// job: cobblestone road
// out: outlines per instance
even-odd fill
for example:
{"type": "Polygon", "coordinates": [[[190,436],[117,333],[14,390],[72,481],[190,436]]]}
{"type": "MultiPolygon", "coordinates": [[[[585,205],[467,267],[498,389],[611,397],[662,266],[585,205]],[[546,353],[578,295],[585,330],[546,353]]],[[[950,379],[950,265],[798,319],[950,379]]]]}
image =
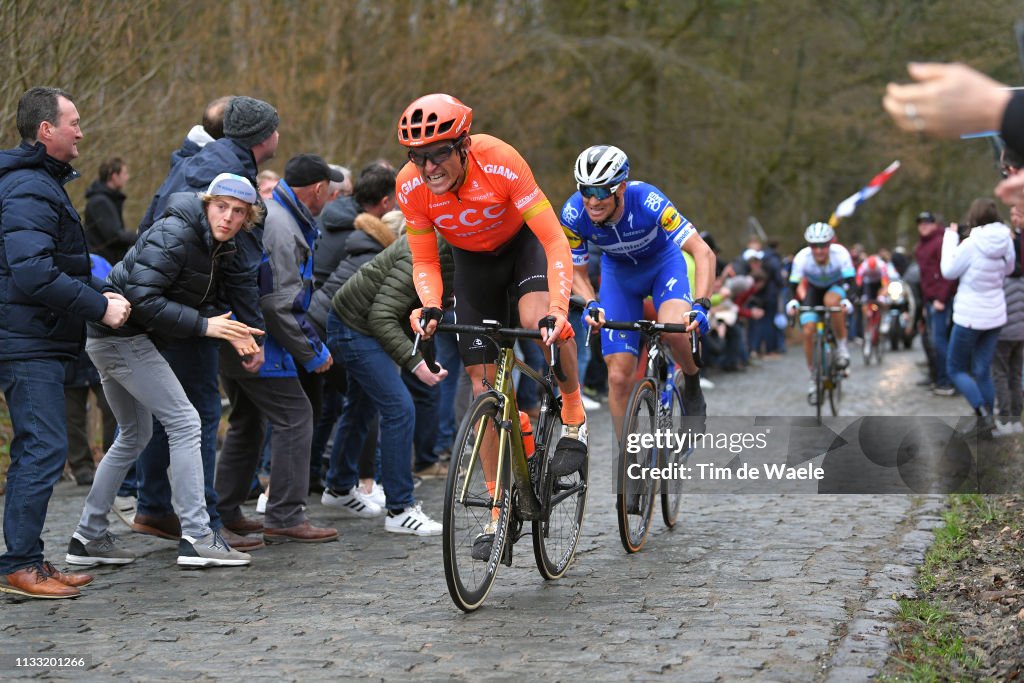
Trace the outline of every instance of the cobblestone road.
{"type": "MultiPolygon", "coordinates": [[[[96,570],[96,581],[75,601],[0,600],[0,679],[40,676],[71,680],[346,680],[578,680],[864,680],[884,662],[887,645],[884,622],[896,604],[890,596],[911,591],[913,575],[937,523],[942,499],[898,496],[693,496],[684,500],[683,522],[672,532],[657,523],[642,553],[625,556],[617,536],[610,479],[611,428],[605,411],[591,422],[596,465],[580,553],[564,580],[546,583],[536,572],[528,539],[518,545],[513,568],[503,568],[485,606],[473,615],[463,615],[450,603],[443,576],[440,538],[423,539],[385,534],[382,521],[350,521],[310,500],[312,518],[340,526],[341,542],[315,546],[274,546],[256,552],[251,568],[184,572],[174,567],[175,544],[125,532],[122,539],[140,558],[124,568],[96,570]],[[88,671],[15,670],[11,657],[34,654],[89,657],[88,671]]],[[[850,414],[966,414],[963,399],[937,399],[914,387],[918,351],[889,355],[883,367],[864,369],[856,357],[843,408],[850,414]]],[[[806,414],[804,368],[792,350],[789,356],[719,380],[707,399],[716,414],[806,414]]],[[[61,561],[85,492],[62,482],[52,502],[44,538],[50,559],[61,561]]],[[[418,491],[429,514],[441,517],[442,483],[426,482],[418,491]]]]}

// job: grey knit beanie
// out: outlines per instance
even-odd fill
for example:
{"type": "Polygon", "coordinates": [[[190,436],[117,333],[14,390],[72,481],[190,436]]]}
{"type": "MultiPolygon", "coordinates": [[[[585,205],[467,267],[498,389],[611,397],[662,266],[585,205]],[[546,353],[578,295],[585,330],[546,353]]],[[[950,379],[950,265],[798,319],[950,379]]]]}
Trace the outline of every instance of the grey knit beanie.
{"type": "Polygon", "coordinates": [[[270,137],[279,126],[279,117],[276,109],[264,101],[244,96],[235,96],[226,107],[224,118],[224,132],[225,136],[250,149],[270,137]]]}

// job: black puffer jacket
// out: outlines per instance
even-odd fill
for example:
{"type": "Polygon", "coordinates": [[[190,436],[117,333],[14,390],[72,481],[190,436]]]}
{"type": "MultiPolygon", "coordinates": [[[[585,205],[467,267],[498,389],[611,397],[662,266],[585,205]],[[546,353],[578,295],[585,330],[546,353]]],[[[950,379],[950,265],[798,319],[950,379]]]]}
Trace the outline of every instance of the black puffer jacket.
{"type": "Polygon", "coordinates": [[[347,242],[355,230],[355,219],[361,212],[359,205],[352,197],[340,197],[326,205],[317,220],[321,233],[316,243],[314,257],[314,286],[319,287],[327,280],[338,265],[348,255],[347,242]]]}
{"type": "Polygon", "coordinates": [[[91,326],[89,334],[127,336],[145,333],[158,337],[187,337],[205,335],[207,317],[225,312],[227,308],[221,296],[221,287],[230,279],[244,276],[233,270],[236,241],[219,242],[213,239],[200,197],[193,193],[178,193],[171,196],[165,213],[139,240],[107,277],[107,289],[119,292],[132,303],[132,312],[128,323],[117,331],[98,325],[91,326]]]}

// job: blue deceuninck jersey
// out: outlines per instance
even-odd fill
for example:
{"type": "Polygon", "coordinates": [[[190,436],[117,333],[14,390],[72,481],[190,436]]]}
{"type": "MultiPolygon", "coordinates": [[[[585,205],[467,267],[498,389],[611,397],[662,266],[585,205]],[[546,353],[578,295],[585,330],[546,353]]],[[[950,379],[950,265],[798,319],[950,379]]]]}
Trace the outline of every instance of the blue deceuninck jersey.
{"type": "Polygon", "coordinates": [[[669,199],[655,186],[639,181],[632,181],[627,184],[623,199],[624,210],[619,222],[596,227],[591,221],[584,208],[584,201],[579,192],[574,193],[564,205],[561,214],[561,224],[570,244],[574,265],[585,265],[588,261],[587,244],[591,242],[599,246],[606,258],[623,263],[638,264],[671,249],[678,251],[696,231],[695,226],[679,213],[669,199]]]}

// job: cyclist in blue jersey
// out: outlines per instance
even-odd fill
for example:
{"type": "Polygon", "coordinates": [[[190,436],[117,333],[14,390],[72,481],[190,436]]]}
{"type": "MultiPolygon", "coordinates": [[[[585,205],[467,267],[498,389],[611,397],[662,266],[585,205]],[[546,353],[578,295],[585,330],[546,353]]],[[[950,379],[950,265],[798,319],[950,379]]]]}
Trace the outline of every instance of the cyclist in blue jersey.
{"type": "MultiPolygon", "coordinates": [[[[789,279],[790,299],[786,307],[788,315],[794,315],[801,304],[808,306],[842,306],[848,315],[854,311],[849,296],[856,274],[851,255],[845,247],[835,242],[835,232],[829,224],[817,222],[805,229],[804,238],[808,245],[796,254],[789,279]],[[806,289],[802,289],[802,282],[806,277],[806,289]]],[[[800,316],[806,361],[811,374],[807,395],[815,397],[816,387],[813,365],[813,357],[816,317],[814,313],[805,313],[800,316]]],[[[837,356],[840,367],[847,368],[849,364],[849,356],[845,315],[833,315],[830,320],[837,343],[837,356]]]]}
{"type": "MultiPolygon", "coordinates": [[[[628,181],[629,163],[626,154],[615,146],[597,145],[584,150],[575,161],[575,177],[578,189],[563,206],[560,220],[570,243],[574,266],[573,291],[587,299],[585,322],[599,329],[606,318],[623,321],[642,319],[644,298],[652,295],[659,322],[687,323],[691,308],[697,315],[687,328],[706,335],[709,328],[709,297],[715,274],[715,255],[695,228],[657,187],[640,181],[628,181]],[[600,303],[587,274],[588,243],[592,243],[602,249],[600,303]],[[696,263],[695,282],[691,288],[682,251],[690,253],[696,263]]],[[[603,331],[602,350],[608,368],[609,408],[613,416],[623,416],[634,378],[639,352],[639,332],[603,331]]],[[[706,415],[706,407],[687,336],[676,334],[663,336],[686,378],[682,396],[687,415],[706,415]]]]}

